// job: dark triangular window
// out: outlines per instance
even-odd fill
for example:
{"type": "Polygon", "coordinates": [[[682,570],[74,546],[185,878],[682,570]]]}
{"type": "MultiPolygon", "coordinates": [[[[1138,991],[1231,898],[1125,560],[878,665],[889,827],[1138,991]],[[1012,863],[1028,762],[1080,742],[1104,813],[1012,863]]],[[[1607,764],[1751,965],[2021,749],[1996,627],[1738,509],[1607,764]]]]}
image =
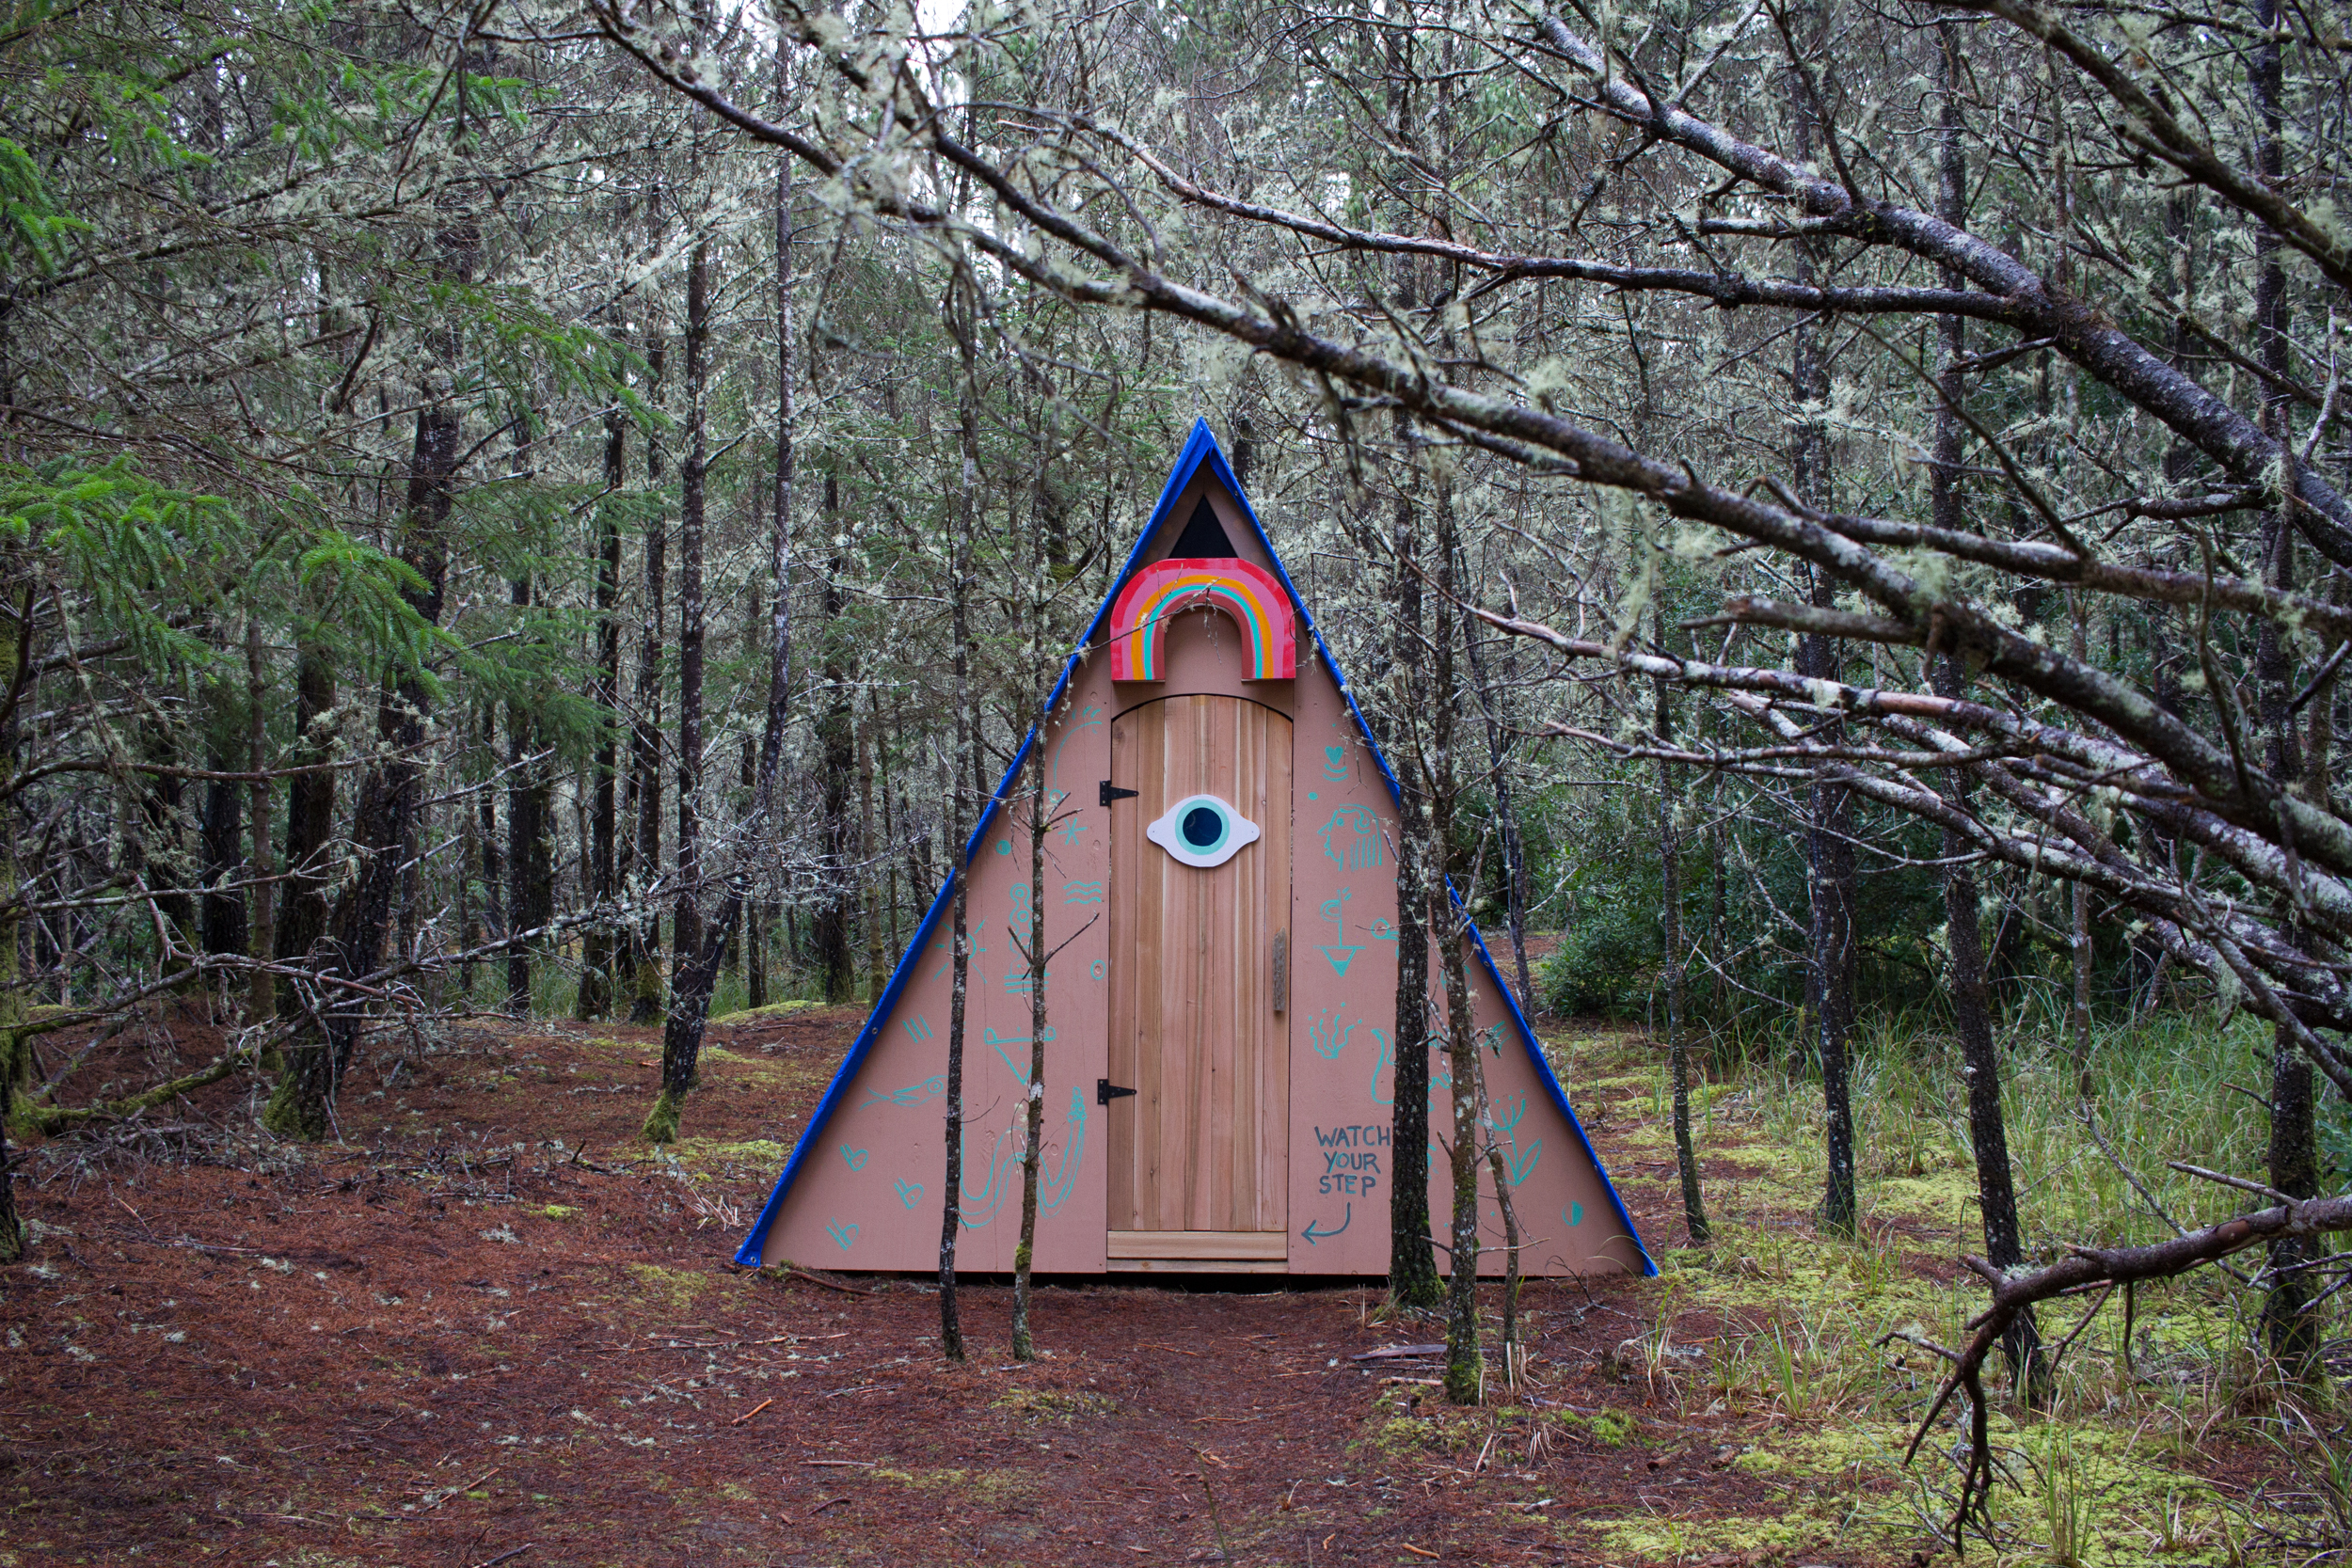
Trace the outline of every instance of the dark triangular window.
{"type": "Polygon", "coordinates": [[[1173,559],[1216,559],[1235,557],[1235,552],[1225,531],[1204,494],[1168,555],[1173,559]]]}

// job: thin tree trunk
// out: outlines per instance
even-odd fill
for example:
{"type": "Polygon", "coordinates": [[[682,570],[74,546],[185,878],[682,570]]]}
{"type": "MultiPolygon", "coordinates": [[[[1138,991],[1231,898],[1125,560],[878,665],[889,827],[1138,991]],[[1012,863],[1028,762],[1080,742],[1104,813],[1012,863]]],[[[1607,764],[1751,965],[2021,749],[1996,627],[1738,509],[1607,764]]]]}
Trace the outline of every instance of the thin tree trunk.
{"type": "MultiPolygon", "coordinates": [[[[1673,1101],[1673,1129],[1685,1226],[1692,1246],[1710,1245],[1712,1231],[1705,1211],[1691,1119],[1689,1053],[1683,1027],[1685,978],[1681,920],[1680,829],[1677,815],[1678,800],[1672,764],[1659,761],[1658,835],[1661,872],[1661,933],[1667,1044],[1673,1101]]],[[[1673,717],[1667,682],[1661,680],[1655,684],[1655,724],[1661,746],[1671,743],[1673,717]]],[[[1658,641],[1664,648],[1668,635],[1666,610],[1662,602],[1656,612],[1658,641]]]]}
{"type": "MultiPolygon", "coordinates": [[[[331,727],[337,698],[334,664],[312,626],[297,634],[294,738],[291,760],[298,769],[290,781],[285,849],[286,890],[272,953],[280,965],[304,965],[326,930],[327,911],[325,891],[329,878],[324,853],[331,836],[336,807],[336,773],[322,765],[332,760],[335,748],[331,727]]],[[[278,991],[278,1015],[286,1021],[300,1019],[309,1004],[300,987],[288,986],[278,991]]]]}
{"type": "MultiPolygon", "coordinates": [[[[2071,885],[2070,952],[2072,977],[2068,1027],[2071,1057],[2078,1101],[2087,1105],[2095,1098],[2091,1069],[2092,1039],[2091,993],[2094,950],[2090,923],[2090,891],[2088,883],[2078,880],[2071,885]]],[[[2077,659],[2087,658],[2087,632],[2084,607],[2076,594],[2069,589],[2070,654],[2077,659]]]]}
{"type": "MultiPolygon", "coordinates": [[[[666,641],[666,509],[661,506],[663,457],[660,440],[648,436],[646,457],[647,486],[659,509],[647,526],[644,546],[644,614],[630,742],[632,788],[637,809],[631,892],[644,902],[643,922],[630,931],[630,1003],[628,1022],[639,1026],[661,1022],[664,1017],[660,905],[654,892],[661,879],[662,780],[660,737],[666,641]]],[[[666,342],[657,339],[648,348],[647,361],[657,398],[665,366],[666,342]]]]}
{"type": "MultiPolygon", "coordinates": [[[[771,500],[770,683],[772,722],[763,737],[754,806],[763,822],[770,818],[788,699],[790,636],[791,522],[794,495],[793,388],[794,287],[793,160],[789,154],[778,154],[773,205],[777,369],[776,451],[771,500]]],[[[762,899],[755,904],[750,939],[755,1006],[765,1006],[768,994],[767,931],[774,905],[762,899]]],[[[779,40],[775,59],[776,87],[781,104],[790,104],[787,48],[779,40]]]]}
{"type": "Polygon", "coordinates": [[[687,451],[681,465],[678,663],[679,693],[675,866],[677,888],[672,917],[673,977],[665,1022],[660,1091],[644,1127],[644,1136],[658,1145],[675,1138],[686,1096],[698,1082],[700,1047],[723,948],[726,919],[705,931],[701,828],[706,611],[704,572],[709,309],[709,246],[698,242],[690,255],[687,277],[687,451]]]}
{"type": "MultiPolygon", "coordinates": [[[[2317,1196],[2315,1087],[2312,1065],[2286,1027],[2274,1029],[2267,1159],[2269,1185],[2292,1198],[2317,1196]]],[[[2308,1264],[2324,1250],[2312,1239],[2290,1238],[2269,1243],[2269,1290],[2262,1316],[2269,1350],[2289,1381],[2311,1382],[2318,1372],[2319,1323],[2311,1310],[2319,1283],[2308,1264]]],[[[2256,277],[2255,312],[2260,359],[2270,377],[2263,394],[2263,427],[2283,451],[2295,447],[2287,382],[2294,369],[2286,283],[2278,235],[2265,226],[2255,229],[2256,277]]],[[[2268,768],[2285,788],[2297,789],[2305,768],[2291,705],[2296,657],[2275,621],[2265,619],[2259,627],[2255,656],[2256,680],[2268,738],[2268,768]]],[[[2250,77],[2262,135],[2256,149],[2257,172],[2274,191],[2285,185],[2280,0],[2257,0],[2255,19],[2264,35],[2255,47],[2250,77]]],[[[2287,497],[2265,520],[2265,581],[2276,589],[2294,587],[2295,477],[2292,466],[2281,469],[2287,497]]],[[[2293,933],[2296,922],[2291,909],[2282,915],[2282,934],[2293,933]]]]}
{"type": "MultiPolygon", "coordinates": [[[[1390,1291],[1392,1301],[1403,1307],[1433,1307],[1445,1299],[1435,1264],[1428,1190],[1430,1068],[1429,1064],[1430,834],[1421,754],[1422,587],[1415,558],[1415,518],[1407,483],[1400,483],[1392,537],[1390,644],[1396,745],[1393,752],[1399,789],[1397,847],[1397,974],[1394,995],[1393,1034],[1390,1291]]],[[[1399,418],[1400,439],[1409,445],[1411,427],[1399,418]]]]}
{"type": "Polygon", "coordinates": [[[250,932],[248,951],[260,960],[249,980],[248,1021],[259,1025],[274,1017],[276,1009],[274,977],[265,966],[274,957],[276,945],[272,850],[274,787],[268,779],[267,705],[268,684],[259,616],[248,615],[246,628],[247,749],[246,769],[255,776],[249,786],[250,827],[248,863],[250,932]]]}
{"type": "MultiPolygon", "coordinates": [[[[200,828],[203,857],[200,927],[203,951],[210,955],[243,955],[248,951],[247,917],[244,893],[223,885],[234,881],[243,858],[244,816],[242,792],[232,780],[218,777],[206,781],[200,828]]],[[[226,711],[213,715],[207,733],[206,768],[221,775],[236,770],[231,747],[234,735],[226,711]]]]}
{"type": "MultiPolygon", "coordinates": [[[[589,893],[600,917],[583,930],[581,972],[575,1012],[582,1020],[603,1019],[614,1010],[617,930],[604,914],[618,895],[616,800],[621,641],[618,608],[622,548],[618,502],[610,496],[598,508],[595,600],[596,618],[596,650],[589,699],[597,710],[597,743],[592,765],[593,788],[588,851],[589,893]]],[[[608,492],[617,493],[626,483],[626,416],[615,406],[605,417],[604,485],[608,492]]]]}
{"type": "MultiPolygon", "coordinates": [[[[1452,1200],[1445,1393],[1455,1403],[1476,1402],[1484,1393],[1477,1287],[1480,1248],[1477,1178],[1480,1160],[1481,1067],[1470,1008],[1465,953],[1469,923],[1450,892],[1459,867],[1454,829],[1459,796],[1455,752],[1460,698],[1454,657],[1456,624],[1453,616],[1438,616],[1429,724],[1432,755],[1429,786],[1432,854],[1429,901],[1431,930],[1438,947],[1446,1006],[1449,1089],[1452,1110],[1452,1200]]],[[[1441,479],[1436,487],[1439,532],[1436,598],[1440,605],[1453,603],[1456,590],[1454,566],[1457,554],[1454,512],[1447,483],[1441,479]]]]}
{"type": "MultiPolygon", "coordinates": [[[[1031,1024],[1029,1070],[1024,1119],[1023,1198],[1020,1234],[1016,1248],[1010,1352],[1017,1361],[1035,1357],[1030,1323],[1031,1282],[1039,1196],[1043,1120],[1046,1017],[1046,942],[1043,864],[1047,802],[1044,745],[1033,746],[1029,766],[1030,923],[1027,937],[1031,1024]]],[[[1033,622],[1043,614],[1041,591],[1033,596],[1031,652],[1034,657],[1040,647],[1033,622]]],[[[1041,709],[1041,732],[1045,716],[1041,709]]],[[[1042,571],[1041,558],[1035,569],[1042,571]]]]}
{"type": "Polygon", "coordinates": [[[878,858],[880,845],[876,818],[875,763],[877,709],[869,699],[864,722],[858,725],[857,761],[860,797],[858,842],[868,1001],[879,998],[885,985],[882,908],[882,879],[878,858]]]}
{"type": "MultiPolygon", "coordinates": [[[[1810,914],[1808,1022],[1823,1084],[1827,1174],[1820,1223],[1833,1234],[1854,1234],[1858,1221],[1848,1038],[1853,1017],[1854,948],[1853,938],[1854,860],[1850,837],[1851,796],[1845,788],[1826,783],[1813,785],[1807,847],[1810,914]]],[[[1798,402],[1790,471],[1797,495],[1809,505],[1827,510],[1834,493],[1830,442],[1821,412],[1829,402],[1829,321],[1807,315],[1792,327],[1791,388],[1798,402]]],[[[1800,673],[1818,679],[1837,679],[1842,659],[1835,639],[1808,634],[1799,648],[1800,673]]],[[[1800,82],[1795,88],[1799,157],[1812,158],[1821,131],[1809,85],[1800,82]]],[[[1828,242],[1808,238],[1795,245],[1795,272],[1804,283],[1819,281],[1828,242]]],[[[1834,603],[1834,583],[1827,572],[1811,569],[1812,602],[1826,608],[1834,603]]],[[[1843,723],[1833,721],[1823,736],[1832,745],[1843,741],[1843,723]]],[[[1817,7],[1807,11],[1813,30],[1820,25],[1817,7]]]]}
{"type": "MultiPolygon", "coordinates": [[[[1958,832],[1942,834],[1947,935],[1951,962],[1951,997],[1968,1101],[1969,1124],[1987,1259],[2004,1270],[2023,1265],[2022,1229],[2002,1106],[2002,1066],[1994,1035],[1976,879],[1968,857],[1969,844],[1958,832]]],[[[1938,318],[1940,380],[1930,488],[1931,520],[1939,528],[1965,530],[1966,518],[1960,489],[1964,453],[1961,407],[1967,388],[1955,369],[1967,351],[1965,319],[1947,315],[1938,318]]],[[[1966,170],[1961,135],[1961,29],[1953,21],[1939,18],[1938,212],[1954,224],[1963,216],[1966,170]]],[[[2050,1385],[2034,1314],[2022,1312],[2004,1341],[2013,1386],[2028,1405],[2046,1404],[2050,1385]]],[[[1931,678],[1938,695],[1959,699],[1966,690],[1966,672],[1948,652],[1934,659],[1931,678]]],[[[1964,805],[1973,790],[1967,770],[1953,768],[1946,782],[1952,800],[1964,805]]]]}
{"type": "MultiPolygon", "coordinates": [[[[16,831],[0,832],[0,1263],[12,1263],[24,1256],[27,1237],[17,1212],[8,1132],[19,1082],[31,1074],[30,1052],[21,1029],[25,1020],[24,991],[21,986],[21,872],[16,831]]],[[[14,785],[20,740],[15,711],[38,693],[30,681],[21,699],[0,719],[0,786],[14,785]]],[[[21,642],[18,637],[0,637],[0,693],[15,693],[29,636],[21,642]]],[[[19,628],[29,628],[33,623],[35,588],[27,584],[8,593],[19,628]]]]}
{"type": "MultiPolygon", "coordinates": [[[[506,858],[510,882],[508,900],[511,939],[546,925],[552,917],[551,859],[548,840],[549,784],[547,769],[537,758],[538,730],[529,702],[516,701],[508,703],[509,771],[506,858]]],[[[507,983],[506,1008],[523,1018],[531,1016],[532,946],[516,941],[506,951],[507,983]]],[[[526,576],[512,582],[511,603],[527,617],[533,601],[532,581],[526,576]]]]}
{"type": "Polygon", "coordinates": [[[1510,1178],[1494,1129],[1491,1099],[1484,1083],[1483,1062],[1473,1051],[1472,1059],[1479,1069],[1478,1093],[1486,1160],[1505,1233],[1505,1268],[1502,1319],[1502,1326],[1507,1386],[1517,1392],[1525,1357],[1520,1343],[1518,1310],[1522,1274],[1522,1233],[1512,1195],[1510,1178]]]}
{"type": "MultiPolygon", "coordinates": [[[[513,931],[507,913],[506,835],[501,831],[495,778],[498,768],[496,702],[486,705],[481,716],[480,750],[492,775],[477,792],[473,842],[479,857],[479,882],[483,892],[483,920],[486,941],[501,942],[513,931]]],[[[474,998],[475,976],[472,965],[468,963],[462,982],[469,1006],[474,998]]]]}
{"type": "Polygon", "coordinates": [[[816,955],[827,1002],[838,1005],[850,999],[852,984],[849,918],[854,905],[849,870],[850,847],[849,798],[855,764],[853,723],[844,652],[849,630],[840,623],[845,604],[841,581],[847,567],[838,512],[838,478],[830,468],[824,473],[823,502],[828,535],[836,542],[827,562],[822,587],[825,635],[823,677],[829,696],[819,723],[823,850],[827,871],[815,918],[816,955]]]}
{"type": "Polygon", "coordinates": [[[945,803],[952,881],[952,974],[946,1072],[944,1197],[939,1268],[942,1352],[953,1362],[965,1359],[957,1289],[956,1258],[963,1172],[963,1075],[971,946],[968,924],[969,833],[961,802],[964,781],[977,770],[978,736],[971,686],[969,594],[979,482],[976,355],[968,325],[952,293],[946,304],[947,324],[957,339],[963,374],[959,392],[959,434],[962,466],[949,571],[955,737],[952,776],[945,803]]]}

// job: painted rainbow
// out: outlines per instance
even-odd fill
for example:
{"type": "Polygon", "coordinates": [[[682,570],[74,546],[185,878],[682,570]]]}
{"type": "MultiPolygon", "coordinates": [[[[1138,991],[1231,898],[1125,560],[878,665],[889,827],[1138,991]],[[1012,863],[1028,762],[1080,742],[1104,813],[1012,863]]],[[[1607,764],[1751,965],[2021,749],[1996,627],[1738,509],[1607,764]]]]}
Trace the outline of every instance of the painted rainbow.
{"type": "Polygon", "coordinates": [[[1197,607],[1211,607],[1225,612],[1248,635],[1251,680],[1294,679],[1297,671],[1295,624],[1288,594],[1272,574],[1243,560],[1167,559],[1144,567],[1130,579],[1115,599],[1109,627],[1112,679],[1119,681],[1157,681],[1164,678],[1161,655],[1167,623],[1179,612],[1197,607]]]}

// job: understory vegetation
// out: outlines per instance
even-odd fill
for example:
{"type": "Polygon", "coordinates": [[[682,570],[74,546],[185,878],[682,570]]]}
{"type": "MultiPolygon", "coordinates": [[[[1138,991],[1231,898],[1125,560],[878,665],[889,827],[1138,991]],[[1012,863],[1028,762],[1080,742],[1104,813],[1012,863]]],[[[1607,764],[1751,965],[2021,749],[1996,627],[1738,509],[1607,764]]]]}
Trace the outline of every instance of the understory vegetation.
{"type": "MultiPolygon", "coordinates": [[[[1864,1540],[1892,1553],[1951,1517],[1958,1433],[1941,1428],[1915,1462],[1906,1452],[1942,1365],[1915,1339],[1958,1342],[1977,1303],[1948,1282],[1948,1259],[1981,1233],[1965,1107],[1948,1037],[1917,1023],[1868,1031],[1856,1052],[1863,1222],[1851,1242],[1827,1242],[1790,1218],[1822,1184],[1819,1092],[1770,1040],[1722,1038],[1692,1102],[1715,1200],[1711,1245],[1664,1251],[1648,1317],[1615,1351],[1630,1409],[1748,1423],[1710,1462],[1781,1483],[1785,1497],[1750,1517],[1629,1518],[1597,1525],[1632,1560],[1670,1561],[1724,1550],[1832,1551],[1864,1540]]],[[[2043,1401],[2003,1400],[1993,1419],[1993,1446],[2006,1480],[1983,1532],[1998,1561],[2067,1564],[2324,1560],[2343,1548],[2352,1507],[2346,1434],[2331,1406],[2312,1402],[2263,1353],[2261,1293],[2213,1273],[2138,1289],[2128,1313],[2078,1300],[2044,1320],[2047,1340],[2064,1345],[2043,1401]]],[[[2226,1191],[2168,1167],[2176,1161],[2226,1169],[2259,1168],[2263,1135],[2239,1085],[2266,1057],[2261,1028],[2175,1018],[2100,1028],[2092,1056],[2094,1131],[2074,1098],[2075,1062],[2043,1032],[2020,1028],[2009,1040],[2008,1117],[2031,1261],[2049,1261],[2069,1246],[2153,1243],[2237,1212],[2226,1191]]],[[[1626,1139],[1641,1154],[1672,1162],[1665,1074],[1653,1051],[1628,1058],[1618,1035],[1555,1036],[1552,1052],[1569,1081],[1586,1062],[1646,1097],[1653,1117],[1626,1139]]],[[[2329,1377],[2348,1371],[2342,1308],[2328,1306],[2329,1377]]],[[[1545,1425],[1580,1418],[1536,1414],[1516,1440],[1540,1443],[1545,1425]]]]}

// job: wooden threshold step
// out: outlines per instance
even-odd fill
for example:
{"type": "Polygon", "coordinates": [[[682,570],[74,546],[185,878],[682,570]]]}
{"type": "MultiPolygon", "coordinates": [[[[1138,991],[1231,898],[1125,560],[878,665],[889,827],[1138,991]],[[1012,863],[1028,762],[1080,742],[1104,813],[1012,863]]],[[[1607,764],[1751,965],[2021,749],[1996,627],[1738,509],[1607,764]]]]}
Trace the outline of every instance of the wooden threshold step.
{"type": "Polygon", "coordinates": [[[1251,1262],[1285,1261],[1288,1254],[1286,1231],[1210,1231],[1204,1230],[1152,1231],[1109,1230],[1107,1259],[1113,1260],[1251,1262]]]}

